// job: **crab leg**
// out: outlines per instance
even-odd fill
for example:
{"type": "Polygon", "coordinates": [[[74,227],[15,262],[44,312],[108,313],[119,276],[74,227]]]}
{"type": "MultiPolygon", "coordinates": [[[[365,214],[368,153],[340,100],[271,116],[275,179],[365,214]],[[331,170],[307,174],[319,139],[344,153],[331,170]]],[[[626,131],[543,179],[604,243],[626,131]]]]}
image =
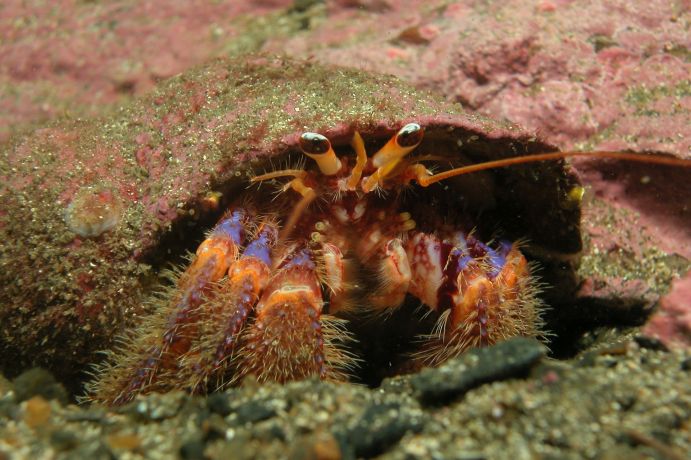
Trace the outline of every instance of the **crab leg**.
{"type": "Polygon", "coordinates": [[[266,381],[285,382],[315,376],[323,379],[332,377],[333,371],[329,357],[333,353],[328,349],[331,345],[325,342],[325,335],[322,329],[321,314],[323,303],[322,294],[315,266],[310,250],[300,249],[285,260],[278,272],[270,280],[256,308],[255,320],[244,336],[244,344],[240,359],[239,370],[243,375],[252,374],[261,382],[266,381]]]}
{"type": "Polygon", "coordinates": [[[267,284],[270,276],[271,258],[271,250],[276,242],[278,231],[274,222],[265,222],[260,226],[253,241],[247,245],[241,257],[229,268],[228,277],[213,299],[203,306],[204,310],[201,314],[199,337],[201,341],[191,349],[187,356],[183,358],[181,368],[192,373],[191,378],[193,382],[190,386],[191,392],[205,392],[209,378],[214,378],[216,382],[215,390],[225,387],[227,375],[239,343],[241,331],[245,325],[247,318],[267,284]]]}
{"type": "Polygon", "coordinates": [[[196,311],[203,301],[212,284],[225,276],[231,264],[236,260],[239,253],[239,246],[243,243],[245,235],[244,227],[246,214],[244,210],[236,210],[229,217],[221,220],[208,237],[197,249],[195,257],[190,265],[178,282],[178,289],[181,293],[180,298],[177,302],[174,314],[169,318],[167,330],[164,334],[164,343],[161,352],[178,355],[190,348],[190,335],[182,332],[188,325],[194,322],[196,311]]]}
{"type": "Polygon", "coordinates": [[[436,365],[460,353],[469,347],[486,346],[515,335],[533,336],[539,335],[540,318],[537,312],[539,301],[536,296],[538,289],[531,277],[527,261],[514,244],[501,242],[497,249],[492,249],[474,237],[458,232],[448,240],[441,240],[435,235],[417,232],[408,240],[407,251],[411,265],[412,276],[409,292],[417,297],[431,309],[437,311],[440,315],[435,333],[428,337],[428,342],[418,357],[427,365],[436,365]]]}
{"type": "Polygon", "coordinates": [[[200,306],[211,293],[214,283],[223,277],[231,264],[238,256],[239,248],[243,242],[248,216],[246,210],[238,209],[226,215],[210,233],[208,237],[199,247],[189,267],[179,278],[172,296],[159,311],[158,315],[148,318],[143,326],[149,332],[140,339],[124,343],[127,353],[119,353],[114,363],[104,370],[105,374],[94,387],[88,389],[90,394],[89,398],[117,405],[132,400],[136,394],[148,389],[167,388],[167,376],[165,371],[174,371],[177,366],[177,358],[188,351],[197,326],[200,306]]]}

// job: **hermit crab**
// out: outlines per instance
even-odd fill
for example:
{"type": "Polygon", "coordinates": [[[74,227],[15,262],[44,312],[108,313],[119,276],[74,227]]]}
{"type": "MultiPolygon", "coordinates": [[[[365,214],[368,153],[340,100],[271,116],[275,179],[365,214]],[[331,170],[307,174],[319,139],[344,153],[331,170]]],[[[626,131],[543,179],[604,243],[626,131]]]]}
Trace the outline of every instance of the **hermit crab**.
{"type": "MultiPolygon", "coordinates": [[[[419,92],[393,78],[280,58],[248,57],[217,61],[162,83],[154,93],[100,119],[62,121],[4,146],[0,235],[3,240],[0,303],[0,352],[15,358],[0,363],[9,375],[35,364],[46,366],[79,392],[84,370],[99,359],[95,351],[112,348],[89,385],[86,400],[122,404],[140,393],[178,389],[199,393],[225,388],[251,376],[259,380],[285,381],[309,376],[376,383],[384,376],[440,363],[470,346],[483,346],[513,335],[542,336],[541,304],[555,305],[571,296],[578,282],[573,272],[581,249],[579,181],[562,159],[567,153],[539,155],[556,149],[518,127],[466,113],[461,107],[419,92]],[[167,277],[160,275],[175,262],[180,268],[167,277]],[[186,262],[181,256],[187,249],[195,254],[186,262]]],[[[644,154],[642,162],[658,161],[644,154]]]]}
{"type": "MultiPolygon", "coordinates": [[[[337,155],[327,136],[307,131],[299,139],[300,150],[315,163],[256,175],[249,182],[257,184],[277,180],[281,183],[268,210],[246,195],[236,200],[203,241],[154,316],[147,319],[146,334],[130,338],[99,371],[100,377],[89,387],[94,399],[116,405],[131,400],[137,393],[181,388],[202,393],[225,388],[252,374],[256,380],[281,382],[312,377],[345,381],[357,366],[358,358],[347,346],[358,338],[348,330],[348,318],[383,316],[402,306],[408,296],[436,318],[433,329],[419,338],[419,349],[409,356],[408,367],[438,365],[472,347],[483,347],[514,336],[540,337],[543,333],[538,283],[518,243],[502,239],[485,242],[467,217],[452,211],[442,216],[428,211],[439,198],[406,197],[413,187],[427,187],[454,176],[518,163],[558,159],[581,153],[564,152],[506,159],[434,173],[425,165],[449,159],[431,152],[412,154],[423,140],[424,128],[413,122],[404,125],[371,157],[359,132],[355,131],[350,143],[351,155],[337,155]]],[[[640,156],[591,151],[590,156],[613,156],[640,162],[640,156]]],[[[679,164],[677,160],[656,157],[652,160],[665,164],[679,164]]]]}

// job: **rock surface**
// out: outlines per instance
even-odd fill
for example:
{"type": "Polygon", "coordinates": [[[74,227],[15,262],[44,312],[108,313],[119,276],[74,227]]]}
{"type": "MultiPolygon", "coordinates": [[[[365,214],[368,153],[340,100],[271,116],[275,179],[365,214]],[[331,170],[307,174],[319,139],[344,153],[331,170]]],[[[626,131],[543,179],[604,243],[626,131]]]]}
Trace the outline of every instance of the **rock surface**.
{"type": "Polygon", "coordinates": [[[253,2],[212,2],[195,0],[178,3],[158,1],[144,3],[126,0],[105,3],[62,0],[47,2],[7,0],[0,7],[0,141],[4,141],[18,126],[39,123],[59,116],[66,111],[76,115],[98,113],[104,105],[150,91],[157,82],[174,75],[219,54],[224,47],[244,32],[243,18],[250,14],[260,16],[292,4],[289,0],[269,0],[253,2]]]}

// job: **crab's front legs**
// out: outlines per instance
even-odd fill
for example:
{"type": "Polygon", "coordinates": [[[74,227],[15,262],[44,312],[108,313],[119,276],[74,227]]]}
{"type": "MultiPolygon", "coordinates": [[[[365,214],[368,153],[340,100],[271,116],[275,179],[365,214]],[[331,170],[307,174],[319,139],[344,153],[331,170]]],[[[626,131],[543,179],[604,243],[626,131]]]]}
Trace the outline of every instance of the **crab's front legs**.
{"type": "Polygon", "coordinates": [[[240,356],[239,371],[244,375],[253,374],[258,381],[267,381],[284,382],[315,376],[323,379],[331,377],[334,371],[329,362],[330,344],[325,342],[325,338],[322,328],[322,316],[323,298],[315,264],[310,250],[302,248],[287,257],[269,282],[256,307],[254,322],[244,336],[244,345],[240,356]]]}
{"type": "Polygon", "coordinates": [[[123,348],[112,356],[113,362],[103,367],[98,380],[87,388],[90,394],[85,398],[116,405],[128,402],[138,393],[155,390],[164,390],[168,388],[178,366],[178,358],[189,350],[195,337],[201,306],[212,293],[216,282],[222,278],[238,255],[245,238],[245,229],[250,217],[247,211],[239,209],[227,214],[212,231],[198,249],[189,267],[179,278],[171,296],[163,303],[155,314],[143,320],[142,328],[149,333],[124,342],[123,348]]]}
{"type": "Polygon", "coordinates": [[[272,250],[277,240],[278,230],[274,222],[268,221],[260,224],[253,240],[247,245],[240,258],[230,266],[227,279],[218,288],[213,297],[203,306],[204,310],[200,315],[199,342],[181,359],[180,374],[187,373],[191,383],[187,385],[193,393],[218,390],[233,382],[236,378],[233,360],[240,343],[240,337],[249,315],[269,281],[272,262],[272,250]]]}
{"type": "Polygon", "coordinates": [[[461,231],[444,240],[432,234],[413,232],[406,245],[406,250],[411,266],[412,275],[409,292],[439,314],[438,324],[419,357],[424,364],[437,365],[471,347],[485,346],[513,336],[537,336],[541,334],[539,312],[540,303],[536,296],[538,290],[525,258],[514,244],[501,242],[497,249],[492,249],[471,235],[464,235],[461,231]]]}

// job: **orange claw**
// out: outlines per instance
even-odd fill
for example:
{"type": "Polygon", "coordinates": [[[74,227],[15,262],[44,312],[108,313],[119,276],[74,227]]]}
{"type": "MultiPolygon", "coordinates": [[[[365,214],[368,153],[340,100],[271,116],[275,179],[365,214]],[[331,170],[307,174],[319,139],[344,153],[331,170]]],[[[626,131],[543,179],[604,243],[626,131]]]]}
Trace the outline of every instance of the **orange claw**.
{"type": "Polygon", "coordinates": [[[197,251],[194,259],[187,270],[181,280],[187,283],[193,282],[191,280],[199,276],[204,272],[209,272],[204,276],[208,276],[209,281],[216,281],[225,275],[232,261],[236,259],[239,251],[237,246],[231,239],[212,236],[202,242],[197,251]]]}
{"type": "Polygon", "coordinates": [[[522,280],[527,279],[530,272],[527,261],[521,252],[514,246],[506,257],[507,262],[495,279],[495,284],[501,287],[505,300],[512,300],[516,298],[522,286],[521,285],[522,280]]]}
{"type": "Polygon", "coordinates": [[[383,310],[399,307],[404,301],[411,279],[411,270],[407,255],[400,239],[396,238],[388,241],[385,245],[385,253],[383,258],[377,261],[378,266],[377,269],[380,283],[377,290],[368,297],[369,302],[371,302],[373,308],[377,310],[383,310]]]}
{"type": "Polygon", "coordinates": [[[460,329],[466,329],[462,342],[469,341],[468,346],[482,346],[490,344],[489,333],[487,326],[493,324],[489,319],[498,301],[493,284],[485,275],[485,271],[475,264],[470,270],[466,269],[458,275],[458,292],[453,296],[454,304],[452,310],[449,324],[447,328],[447,337],[457,334],[460,329]]]}

